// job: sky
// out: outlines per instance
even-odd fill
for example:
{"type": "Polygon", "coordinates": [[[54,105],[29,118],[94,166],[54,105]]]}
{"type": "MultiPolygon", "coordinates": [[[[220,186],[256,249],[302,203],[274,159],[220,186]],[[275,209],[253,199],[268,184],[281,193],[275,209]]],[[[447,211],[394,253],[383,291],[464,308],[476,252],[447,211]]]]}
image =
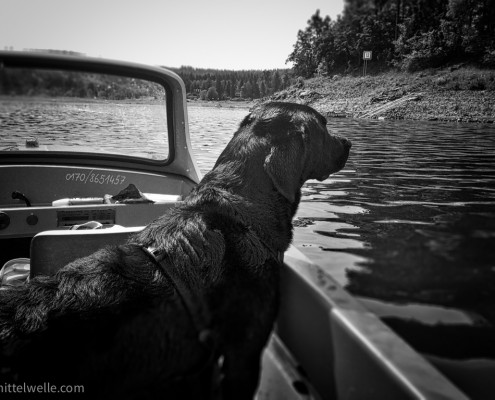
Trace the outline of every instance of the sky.
{"type": "Polygon", "coordinates": [[[322,17],[329,15],[333,21],[343,10],[343,0],[120,0],[0,0],[0,50],[49,49],[77,51],[90,56],[172,67],[187,65],[198,68],[228,69],[232,70],[288,68],[292,65],[286,61],[296,42],[298,31],[306,28],[308,19],[319,9],[322,17]]]}

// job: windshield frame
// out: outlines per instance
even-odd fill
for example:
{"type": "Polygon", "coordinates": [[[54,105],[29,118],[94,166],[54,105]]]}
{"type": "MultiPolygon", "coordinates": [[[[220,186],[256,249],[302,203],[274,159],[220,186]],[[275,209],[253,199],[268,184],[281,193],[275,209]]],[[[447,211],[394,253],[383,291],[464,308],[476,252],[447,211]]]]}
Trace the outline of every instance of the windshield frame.
{"type": "Polygon", "coordinates": [[[188,126],[184,84],[180,77],[173,72],[161,67],[153,67],[139,64],[87,57],[54,55],[42,53],[5,52],[0,52],[0,67],[50,69],[114,75],[151,81],[161,85],[165,89],[169,154],[165,160],[156,160],[130,156],[98,153],[75,152],[67,153],[52,151],[35,152],[31,151],[6,151],[1,153],[0,164],[31,164],[36,163],[43,164],[86,165],[91,166],[95,163],[102,166],[125,167],[160,172],[167,170],[191,177],[196,182],[199,178],[199,172],[192,158],[188,126]],[[177,160],[178,156],[186,160],[177,160]],[[177,154],[178,148],[181,154],[177,154]]]}

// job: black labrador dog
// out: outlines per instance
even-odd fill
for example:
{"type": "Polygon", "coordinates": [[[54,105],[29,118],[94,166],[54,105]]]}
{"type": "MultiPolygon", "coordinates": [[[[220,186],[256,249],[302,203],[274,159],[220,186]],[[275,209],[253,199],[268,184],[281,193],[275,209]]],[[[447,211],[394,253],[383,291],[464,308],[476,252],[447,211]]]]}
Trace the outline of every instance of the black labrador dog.
{"type": "Polygon", "coordinates": [[[122,246],[105,248],[67,265],[53,276],[38,276],[23,286],[0,291],[0,312],[1,374],[4,382],[60,385],[79,385],[90,398],[212,398],[218,396],[227,399],[252,398],[258,386],[261,354],[271,332],[277,314],[278,280],[282,255],[292,241],[292,221],[297,209],[303,183],[309,179],[323,180],[344,166],[351,146],[349,140],[328,134],[325,118],[309,106],[287,103],[269,103],[256,108],[246,117],[212,169],[182,203],[151,223],[122,246]]]}

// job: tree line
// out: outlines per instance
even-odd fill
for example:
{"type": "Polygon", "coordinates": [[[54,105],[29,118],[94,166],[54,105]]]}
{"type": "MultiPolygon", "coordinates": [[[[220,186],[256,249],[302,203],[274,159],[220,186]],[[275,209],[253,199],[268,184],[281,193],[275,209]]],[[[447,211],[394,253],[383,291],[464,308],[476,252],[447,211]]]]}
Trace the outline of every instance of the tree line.
{"type": "Polygon", "coordinates": [[[309,19],[307,28],[299,31],[293,52],[288,56],[288,61],[292,62],[294,74],[308,78],[317,75],[328,75],[361,71],[363,51],[372,51],[372,61],[367,65],[376,71],[396,67],[404,70],[411,71],[457,63],[472,62],[485,67],[495,68],[495,0],[346,0],[342,14],[334,21],[329,17],[321,18],[319,10],[309,19]]]}
{"type": "Polygon", "coordinates": [[[0,68],[0,95],[13,95],[59,97],[73,97],[104,100],[118,100],[145,99],[162,100],[165,96],[165,90],[159,85],[153,82],[132,78],[109,75],[67,71],[32,69],[0,68]]]}
{"type": "Polygon", "coordinates": [[[188,98],[205,100],[248,99],[256,99],[265,97],[290,86],[294,81],[294,77],[292,73],[289,69],[262,70],[247,70],[239,71],[206,69],[194,68],[190,66],[183,66],[179,68],[169,68],[178,74],[184,81],[188,98]]]}
{"type": "MultiPolygon", "coordinates": [[[[159,85],[142,80],[117,76],[66,71],[30,69],[16,69],[2,68],[0,72],[0,95],[57,96],[112,100],[149,99],[162,99],[164,94],[159,85]]],[[[188,97],[205,100],[246,99],[256,99],[268,96],[291,85],[294,79],[289,70],[239,71],[198,69],[190,67],[170,68],[180,75],[184,81],[188,97]]]]}

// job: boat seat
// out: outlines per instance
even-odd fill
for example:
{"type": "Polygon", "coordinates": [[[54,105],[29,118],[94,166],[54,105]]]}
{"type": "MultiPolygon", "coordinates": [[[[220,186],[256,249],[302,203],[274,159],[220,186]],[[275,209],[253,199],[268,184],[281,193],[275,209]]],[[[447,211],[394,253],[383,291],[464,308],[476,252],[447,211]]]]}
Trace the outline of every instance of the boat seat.
{"type": "Polygon", "coordinates": [[[134,227],[127,227],[115,226],[110,228],[85,230],[54,230],[41,232],[34,236],[31,242],[30,251],[30,278],[40,275],[52,275],[64,266],[76,259],[87,256],[93,253],[97,250],[108,245],[116,245],[123,244],[131,234],[142,230],[144,226],[134,227]]]}

